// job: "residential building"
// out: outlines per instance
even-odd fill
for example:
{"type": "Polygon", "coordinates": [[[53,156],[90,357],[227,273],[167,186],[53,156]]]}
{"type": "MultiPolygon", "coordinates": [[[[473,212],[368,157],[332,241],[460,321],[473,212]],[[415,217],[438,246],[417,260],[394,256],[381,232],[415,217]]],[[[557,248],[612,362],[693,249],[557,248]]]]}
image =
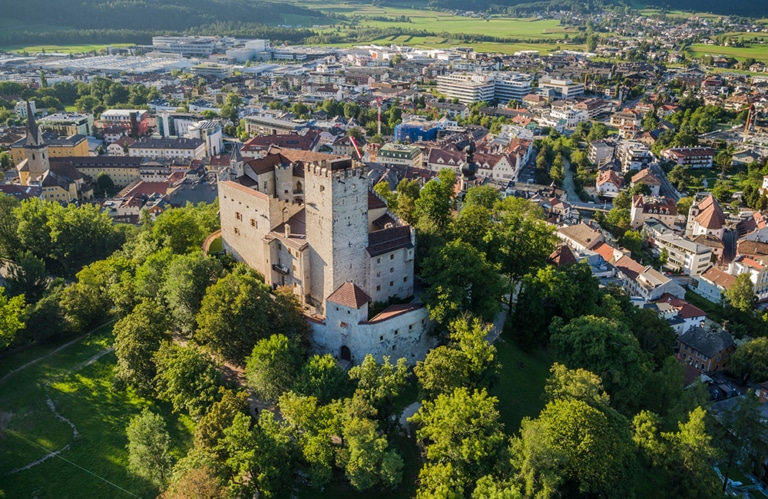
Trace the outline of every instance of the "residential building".
{"type": "Polygon", "coordinates": [[[392,143],[388,143],[381,147],[377,154],[377,162],[385,166],[402,165],[417,168],[421,168],[422,164],[422,153],[420,147],[392,143]]]}
{"type": "Polygon", "coordinates": [[[742,255],[738,255],[728,266],[728,273],[734,276],[742,274],[748,274],[752,283],[755,295],[759,301],[768,298],[768,257],[763,256],[761,257],[742,255]]]}
{"type": "Polygon", "coordinates": [[[128,146],[129,157],[178,159],[185,160],[203,159],[206,155],[206,144],[202,139],[176,138],[163,138],[145,137],[128,146]]]}
{"type": "Polygon", "coordinates": [[[682,335],[693,327],[700,327],[706,318],[706,313],[697,307],[692,305],[686,301],[669,295],[663,295],[653,303],[657,307],[660,316],[667,320],[678,335],[682,335]]]}
{"type": "Polygon", "coordinates": [[[615,261],[615,266],[617,270],[617,274],[622,283],[622,286],[630,297],[636,297],[642,299],[645,303],[657,300],[666,293],[677,298],[683,299],[685,295],[685,289],[673,280],[654,269],[650,266],[644,266],[631,259],[629,256],[624,255],[615,261]]]}
{"type": "Polygon", "coordinates": [[[730,287],[735,281],[736,277],[714,266],[710,266],[705,272],[701,274],[695,282],[695,287],[691,287],[692,290],[713,303],[720,305],[725,298],[725,294],[730,287]]]}
{"type": "Polygon", "coordinates": [[[702,199],[694,201],[689,211],[685,233],[686,237],[692,238],[702,234],[715,237],[722,241],[725,232],[726,222],[724,213],[720,205],[711,193],[702,199]]]}
{"type": "Polygon", "coordinates": [[[50,131],[61,136],[81,135],[86,136],[93,134],[94,119],[92,114],[66,113],[58,113],[48,115],[37,121],[41,129],[50,131]]]}
{"type": "Polygon", "coordinates": [[[604,170],[599,173],[597,177],[596,184],[597,192],[599,196],[612,198],[616,197],[621,190],[623,185],[623,179],[612,170],[604,170]]]}
{"type": "Polygon", "coordinates": [[[143,159],[138,157],[116,156],[77,156],[79,157],[61,158],[51,158],[51,165],[67,165],[75,169],[83,175],[87,175],[95,181],[100,173],[104,173],[108,174],[117,188],[123,188],[140,177],[140,171],[143,159]]]}
{"type": "Polygon", "coordinates": [[[32,114],[36,114],[37,111],[36,106],[36,101],[33,100],[29,101],[25,101],[20,99],[16,102],[14,110],[16,115],[20,118],[25,119],[28,117],[28,108],[32,114]]]}
{"type": "Polygon", "coordinates": [[[188,130],[185,137],[191,139],[199,139],[204,141],[205,149],[205,156],[210,157],[220,155],[223,149],[223,129],[221,123],[215,120],[206,120],[197,122],[189,126],[188,130]]]}
{"type": "Polygon", "coordinates": [[[713,254],[710,247],[694,242],[673,233],[665,233],[654,238],[654,243],[656,247],[660,252],[666,250],[668,256],[664,267],[674,272],[680,272],[687,275],[696,276],[700,275],[711,265],[713,258],[713,254]]]}
{"type": "Polygon", "coordinates": [[[680,165],[687,166],[693,169],[700,168],[712,168],[715,154],[713,149],[706,147],[686,147],[682,148],[672,148],[663,150],[660,154],[662,158],[675,164],[680,165]]]}
{"type": "Polygon", "coordinates": [[[646,184],[650,189],[650,196],[658,197],[660,193],[661,182],[657,176],[653,172],[650,168],[645,168],[631,177],[631,186],[633,187],[638,184],[646,184]]]}
{"type": "Polygon", "coordinates": [[[501,103],[506,103],[511,100],[521,101],[527,94],[531,93],[531,76],[523,74],[510,72],[499,72],[486,74],[466,73],[454,73],[437,76],[437,90],[452,99],[457,99],[464,104],[469,104],[480,101],[490,102],[496,100],[501,103]]]}
{"type": "Polygon", "coordinates": [[[614,145],[601,141],[592,141],[589,146],[589,159],[592,164],[598,166],[613,159],[614,151],[615,149],[614,145]]]}
{"type": "Polygon", "coordinates": [[[703,372],[712,372],[725,370],[729,364],[729,357],[735,350],[735,345],[730,333],[722,329],[715,331],[707,330],[701,327],[692,327],[688,331],[678,338],[677,352],[676,356],[681,363],[686,363],[703,372]]]}
{"type": "Polygon", "coordinates": [[[646,167],[653,162],[654,158],[647,145],[638,141],[622,141],[618,147],[618,158],[622,166],[622,171],[625,173],[632,170],[640,170],[646,167]]]}
{"type": "Polygon", "coordinates": [[[584,85],[580,83],[575,83],[569,79],[558,79],[544,76],[539,79],[538,87],[545,90],[550,89],[559,97],[565,99],[584,94],[584,85]]]}
{"type": "Polygon", "coordinates": [[[590,250],[605,240],[602,233],[583,223],[580,223],[576,225],[559,227],[556,232],[557,236],[571,248],[577,251],[590,250]]]}
{"type": "Polygon", "coordinates": [[[307,121],[297,121],[275,118],[264,115],[250,115],[245,118],[245,125],[246,131],[249,136],[284,134],[289,134],[298,132],[307,126],[307,121]]]}
{"type": "Polygon", "coordinates": [[[110,109],[101,113],[99,120],[103,127],[114,126],[120,126],[126,129],[133,135],[143,135],[148,132],[149,126],[148,113],[144,110],[134,110],[110,109]]]}
{"type": "Polygon", "coordinates": [[[632,205],[630,211],[631,227],[636,230],[640,228],[649,219],[653,217],[668,227],[673,227],[678,214],[676,205],[674,201],[670,199],[662,197],[654,197],[637,195],[632,197],[632,205]]]}

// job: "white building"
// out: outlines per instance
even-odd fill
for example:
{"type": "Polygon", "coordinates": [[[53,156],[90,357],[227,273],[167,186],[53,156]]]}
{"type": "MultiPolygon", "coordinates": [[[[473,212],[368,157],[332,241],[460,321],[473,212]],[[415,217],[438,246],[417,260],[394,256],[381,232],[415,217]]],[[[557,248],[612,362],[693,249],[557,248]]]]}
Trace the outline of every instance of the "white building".
{"type": "Polygon", "coordinates": [[[573,83],[573,81],[569,79],[557,79],[545,76],[539,79],[539,88],[544,89],[552,89],[556,95],[565,99],[574,97],[578,95],[582,95],[584,92],[584,85],[580,83],[573,83]]]}
{"type": "Polygon", "coordinates": [[[204,141],[205,147],[205,155],[209,157],[220,155],[223,149],[223,129],[220,122],[211,120],[197,122],[188,127],[186,137],[192,139],[199,139],[204,141]]]}
{"type": "Polygon", "coordinates": [[[618,158],[622,166],[622,171],[625,173],[632,170],[640,170],[646,167],[655,160],[648,146],[642,142],[634,141],[622,141],[618,147],[618,158]]]}
{"type": "Polygon", "coordinates": [[[714,266],[710,266],[707,270],[698,277],[696,286],[691,288],[695,292],[701,296],[716,304],[722,304],[725,297],[725,293],[735,281],[735,276],[721,270],[714,266]]]}
{"type": "Polygon", "coordinates": [[[518,73],[508,72],[499,72],[486,74],[466,73],[455,73],[437,76],[437,90],[452,99],[455,98],[465,104],[481,101],[489,102],[495,100],[501,103],[505,103],[511,100],[521,101],[523,97],[531,92],[531,80],[530,76],[518,73]]]}
{"type": "Polygon", "coordinates": [[[657,236],[654,240],[656,246],[660,251],[666,249],[668,254],[668,258],[664,267],[674,272],[682,272],[687,275],[696,276],[700,275],[711,265],[712,255],[712,251],[710,247],[689,240],[672,233],[666,233],[657,236]]]}
{"type": "Polygon", "coordinates": [[[128,146],[128,156],[135,157],[177,159],[185,160],[189,161],[197,159],[203,159],[206,155],[206,143],[201,139],[175,138],[153,138],[143,138],[128,146]]]}

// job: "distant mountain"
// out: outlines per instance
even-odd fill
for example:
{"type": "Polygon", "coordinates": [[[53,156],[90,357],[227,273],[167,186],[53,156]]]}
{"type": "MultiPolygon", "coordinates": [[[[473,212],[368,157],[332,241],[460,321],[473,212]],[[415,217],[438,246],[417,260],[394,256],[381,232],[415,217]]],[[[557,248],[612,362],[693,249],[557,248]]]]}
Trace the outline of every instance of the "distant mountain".
{"type": "Polygon", "coordinates": [[[278,25],[285,24],[306,26],[313,22],[320,22],[326,17],[320,12],[285,3],[256,0],[57,0],[16,0],[4,3],[2,17],[16,21],[21,25],[37,26],[41,24],[83,29],[121,29],[145,31],[170,30],[177,31],[218,22],[234,22],[278,25]]]}

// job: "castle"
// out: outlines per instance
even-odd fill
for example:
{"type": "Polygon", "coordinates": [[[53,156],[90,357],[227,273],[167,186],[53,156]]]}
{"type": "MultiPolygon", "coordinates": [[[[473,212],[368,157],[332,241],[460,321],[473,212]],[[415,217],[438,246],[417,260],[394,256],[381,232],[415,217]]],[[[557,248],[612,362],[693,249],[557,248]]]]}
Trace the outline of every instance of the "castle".
{"type": "Polygon", "coordinates": [[[270,286],[290,286],[305,306],[312,329],[315,350],[332,353],[341,360],[357,364],[369,353],[380,359],[385,355],[405,357],[410,364],[424,357],[430,345],[428,311],[420,304],[392,305],[374,317],[368,318],[369,303],[386,301],[391,297],[407,298],[414,294],[414,230],[387,210],[385,202],[371,191],[361,163],[346,158],[311,152],[273,148],[262,158],[238,164],[233,174],[234,179],[219,182],[220,214],[224,249],[262,274],[270,286]]]}

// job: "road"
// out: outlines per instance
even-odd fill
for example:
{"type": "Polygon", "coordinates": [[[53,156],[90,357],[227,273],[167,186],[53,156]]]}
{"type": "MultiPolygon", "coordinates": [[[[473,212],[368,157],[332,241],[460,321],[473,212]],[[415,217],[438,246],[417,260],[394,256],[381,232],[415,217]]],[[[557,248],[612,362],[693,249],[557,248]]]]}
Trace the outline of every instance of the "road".
{"type": "Polygon", "coordinates": [[[680,194],[670,183],[661,167],[657,164],[652,164],[650,167],[652,172],[658,177],[661,182],[660,194],[665,197],[672,199],[676,202],[681,198],[680,194]]]}

